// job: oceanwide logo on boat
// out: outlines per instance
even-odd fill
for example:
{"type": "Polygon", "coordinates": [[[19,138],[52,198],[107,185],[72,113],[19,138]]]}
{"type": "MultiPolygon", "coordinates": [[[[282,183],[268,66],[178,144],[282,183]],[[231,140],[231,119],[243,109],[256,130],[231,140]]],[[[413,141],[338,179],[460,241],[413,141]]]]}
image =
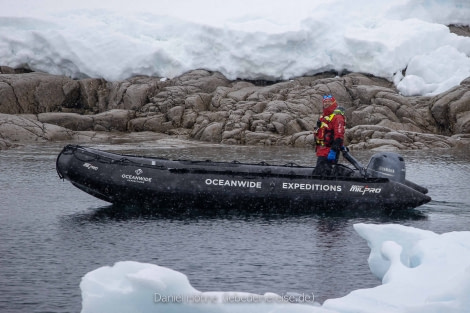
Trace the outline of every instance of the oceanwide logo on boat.
{"type": "Polygon", "coordinates": [[[137,169],[135,172],[136,175],[124,174],[122,174],[122,178],[127,180],[128,182],[137,183],[141,183],[141,184],[145,183],[149,183],[153,180],[152,179],[151,177],[140,176],[143,172],[143,170],[141,169],[137,169]]]}
{"type": "Polygon", "coordinates": [[[261,188],[261,185],[262,186],[260,181],[254,181],[234,180],[215,179],[211,179],[209,178],[204,180],[206,185],[221,186],[233,187],[252,188],[261,188]]]}

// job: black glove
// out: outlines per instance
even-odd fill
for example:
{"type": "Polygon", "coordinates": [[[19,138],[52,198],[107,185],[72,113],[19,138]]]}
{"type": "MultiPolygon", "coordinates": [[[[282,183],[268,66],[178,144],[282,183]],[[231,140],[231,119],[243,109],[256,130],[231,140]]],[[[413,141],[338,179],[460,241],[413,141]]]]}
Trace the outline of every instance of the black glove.
{"type": "Polygon", "coordinates": [[[317,128],[320,128],[321,126],[321,121],[319,120],[317,120],[317,128]]]}
{"type": "Polygon", "coordinates": [[[340,138],[336,138],[333,142],[331,148],[331,150],[334,150],[335,152],[339,152],[341,147],[343,146],[343,139],[340,138]]]}

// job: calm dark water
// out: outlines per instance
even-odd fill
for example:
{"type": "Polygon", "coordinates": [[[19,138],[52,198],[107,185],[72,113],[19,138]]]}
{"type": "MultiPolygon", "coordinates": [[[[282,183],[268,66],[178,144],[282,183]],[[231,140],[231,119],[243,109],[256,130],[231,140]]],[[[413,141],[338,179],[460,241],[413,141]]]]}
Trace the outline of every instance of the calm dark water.
{"type": "MultiPolygon", "coordinates": [[[[407,163],[407,178],[428,188],[433,201],[405,215],[387,215],[370,212],[327,214],[322,212],[289,214],[230,212],[209,215],[189,214],[178,216],[163,216],[153,211],[114,207],[86,194],[58,178],[55,169],[55,158],[63,146],[58,144],[39,144],[0,152],[0,312],[79,312],[81,308],[80,280],[84,274],[99,267],[124,260],[147,262],[169,267],[186,274],[194,287],[202,291],[241,291],[257,293],[274,292],[280,294],[291,292],[315,294],[317,301],[343,296],[355,289],[372,287],[381,283],[369,272],[367,261],[369,251],[366,242],[354,232],[352,225],[359,222],[376,223],[398,223],[442,233],[470,229],[470,198],[468,192],[470,181],[470,151],[407,151],[402,153],[407,163]]],[[[312,151],[306,149],[226,146],[170,141],[162,141],[154,144],[114,145],[95,145],[94,147],[136,154],[157,155],[172,158],[253,161],[264,161],[280,164],[291,162],[305,165],[314,163],[312,151]]],[[[365,164],[373,151],[353,153],[365,164]]]]}

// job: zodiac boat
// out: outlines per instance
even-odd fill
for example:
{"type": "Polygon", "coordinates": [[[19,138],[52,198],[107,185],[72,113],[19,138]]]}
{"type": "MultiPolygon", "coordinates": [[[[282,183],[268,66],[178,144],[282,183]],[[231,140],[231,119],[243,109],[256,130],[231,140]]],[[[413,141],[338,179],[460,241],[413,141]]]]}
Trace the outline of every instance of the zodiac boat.
{"type": "Polygon", "coordinates": [[[343,150],[343,155],[355,168],[337,164],[331,176],[323,177],[313,175],[314,167],[299,166],[293,163],[282,165],[271,165],[264,162],[256,164],[241,163],[236,161],[228,162],[197,161],[191,160],[172,160],[160,158],[118,154],[76,145],[66,145],[56,159],[56,168],[60,178],[68,180],[76,187],[102,200],[115,204],[147,206],[165,208],[197,207],[207,209],[218,207],[262,208],[283,207],[309,209],[328,208],[333,209],[361,207],[401,209],[414,208],[430,201],[427,189],[409,181],[405,177],[406,171],[403,157],[393,152],[377,153],[371,159],[366,168],[350,154],[347,149],[343,150]]]}

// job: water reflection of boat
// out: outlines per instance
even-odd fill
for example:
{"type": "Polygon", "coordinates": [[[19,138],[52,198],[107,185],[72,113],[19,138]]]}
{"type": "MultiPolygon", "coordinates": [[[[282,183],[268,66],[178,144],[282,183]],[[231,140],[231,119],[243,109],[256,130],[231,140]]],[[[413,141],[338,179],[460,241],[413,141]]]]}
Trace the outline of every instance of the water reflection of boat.
{"type": "Polygon", "coordinates": [[[180,160],[117,154],[80,146],[68,145],[60,153],[56,162],[57,171],[60,177],[68,180],[76,187],[104,201],[119,204],[130,204],[171,208],[196,206],[209,209],[214,206],[224,206],[258,208],[286,207],[307,210],[317,208],[338,208],[355,206],[399,209],[414,208],[430,201],[430,197],[426,195],[427,189],[405,179],[405,166],[404,159],[396,153],[378,153],[371,158],[369,165],[365,168],[345,150],[342,155],[354,165],[354,169],[341,165],[337,166],[333,175],[329,177],[313,176],[313,167],[300,166],[293,163],[282,165],[272,165],[265,163],[251,164],[236,162],[223,162],[180,160]]]}

